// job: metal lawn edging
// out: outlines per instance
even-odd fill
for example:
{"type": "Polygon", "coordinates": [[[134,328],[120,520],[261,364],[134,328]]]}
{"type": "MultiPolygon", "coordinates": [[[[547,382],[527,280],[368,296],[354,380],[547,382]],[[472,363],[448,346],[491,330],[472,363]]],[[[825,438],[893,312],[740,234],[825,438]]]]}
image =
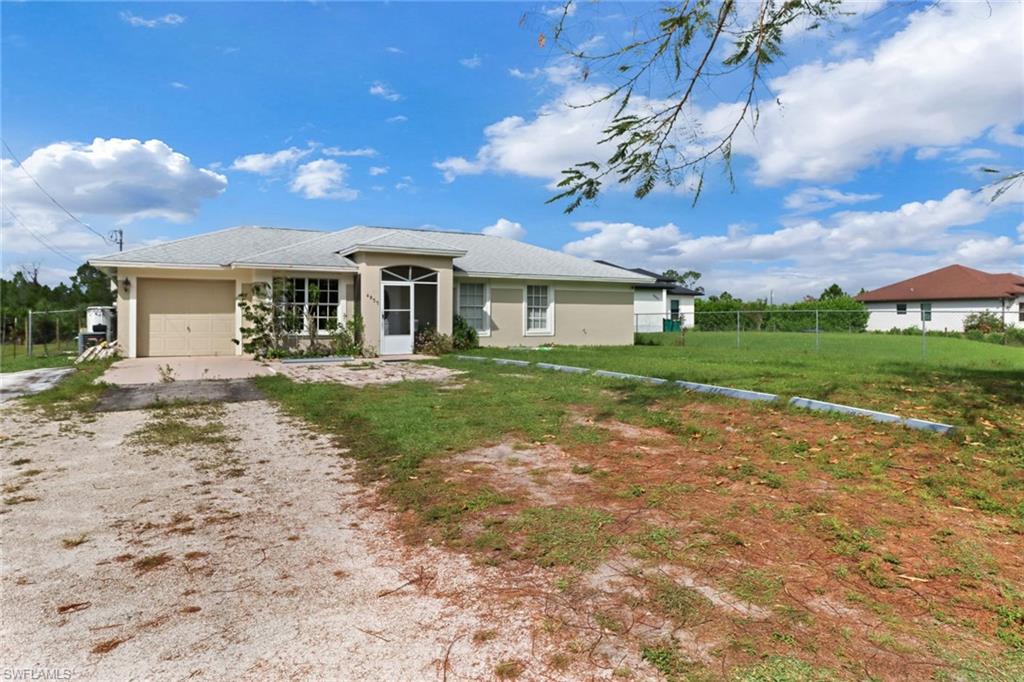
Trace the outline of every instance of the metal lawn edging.
{"type": "Polygon", "coordinates": [[[871,410],[797,396],[790,399],[789,404],[793,406],[818,411],[836,412],[866,417],[875,421],[886,423],[897,423],[913,429],[930,431],[943,434],[953,431],[955,427],[951,425],[914,418],[905,418],[894,414],[871,410]]]}
{"type": "MultiPolygon", "coordinates": [[[[662,378],[603,370],[599,370],[546,363],[534,363],[536,368],[579,374],[591,373],[595,377],[607,378],[628,381],[636,381],[658,385],[670,384],[691,391],[746,400],[771,402],[780,398],[777,394],[678,380],[671,382],[662,378]]],[[[953,425],[914,418],[905,418],[894,414],[796,396],[788,401],[788,405],[816,411],[836,412],[869,418],[878,422],[900,424],[909,428],[946,434],[956,429],[953,425]]],[[[478,356],[455,355],[457,359],[477,361],[485,361],[490,360],[497,364],[525,367],[531,365],[529,361],[498,358],[489,358],[478,356]]]]}
{"type": "Polygon", "coordinates": [[[585,374],[590,372],[591,370],[587,368],[569,366],[547,363],[536,363],[536,367],[544,369],[569,373],[585,374]]]}

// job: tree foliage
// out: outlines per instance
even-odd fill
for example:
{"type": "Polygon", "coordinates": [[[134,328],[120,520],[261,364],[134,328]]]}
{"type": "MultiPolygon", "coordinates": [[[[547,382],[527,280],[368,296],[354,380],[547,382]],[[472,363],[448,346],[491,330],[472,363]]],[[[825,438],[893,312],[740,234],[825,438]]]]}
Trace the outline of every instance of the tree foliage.
{"type": "Polygon", "coordinates": [[[695,325],[698,330],[713,331],[734,331],[737,327],[737,311],[741,330],[748,331],[812,331],[817,328],[823,331],[836,331],[857,332],[866,330],[869,314],[864,304],[847,295],[806,300],[789,304],[770,304],[762,299],[747,302],[724,293],[705,299],[698,298],[695,302],[695,325]]]}
{"type": "MultiPolygon", "coordinates": [[[[61,334],[65,339],[76,333],[86,307],[112,305],[115,298],[110,277],[88,264],[82,264],[68,282],[52,286],[38,282],[38,268],[27,265],[9,279],[0,277],[0,315],[4,340],[24,341],[25,323],[28,310],[39,311],[71,310],[76,311],[62,317],[61,334]]],[[[54,339],[56,317],[42,316],[33,323],[35,340],[41,341],[54,339]]]]}
{"type": "Polygon", "coordinates": [[[682,286],[699,291],[703,292],[703,287],[699,287],[697,283],[703,274],[694,270],[688,270],[681,273],[673,269],[667,269],[662,274],[663,277],[679,282],[682,286]]]}
{"type": "Polygon", "coordinates": [[[801,31],[811,31],[839,15],[841,0],[761,0],[757,6],[732,0],[681,0],[663,5],[653,31],[638,34],[624,46],[606,51],[575,48],[571,43],[574,0],[567,0],[552,32],[562,50],[579,64],[584,79],[600,70],[613,84],[592,100],[575,106],[583,108],[613,103],[614,114],[600,142],[611,150],[605,160],[585,159],[563,171],[558,193],[548,202],[566,201],[565,212],[570,214],[584,202],[596,199],[609,181],[632,186],[635,197],[644,198],[660,184],[676,187],[690,181],[694,202],[698,201],[709,164],[721,161],[731,182],[732,139],[744,123],[757,126],[758,92],[766,68],[781,57],[787,28],[799,26],[801,31]],[[725,130],[707,136],[692,113],[700,95],[715,92],[713,84],[734,82],[738,78],[740,94],[725,130]],[[631,106],[637,94],[644,93],[644,106],[631,106]]]}

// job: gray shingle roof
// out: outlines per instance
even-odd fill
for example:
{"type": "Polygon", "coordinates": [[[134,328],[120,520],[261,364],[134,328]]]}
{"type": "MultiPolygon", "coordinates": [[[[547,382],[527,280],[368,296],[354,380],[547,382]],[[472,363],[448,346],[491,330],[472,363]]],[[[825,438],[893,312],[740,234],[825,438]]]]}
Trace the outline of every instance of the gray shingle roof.
{"type": "Polygon", "coordinates": [[[361,245],[427,251],[465,252],[453,260],[457,273],[495,277],[597,280],[642,283],[652,281],[649,277],[618,268],[517,241],[483,234],[380,227],[357,226],[333,232],[257,227],[239,227],[149,247],[145,247],[93,260],[99,264],[164,263],[173,265],[204,264],[244,267],[289,267],[353,269],[355,263],[342,255],[361,245]]]}

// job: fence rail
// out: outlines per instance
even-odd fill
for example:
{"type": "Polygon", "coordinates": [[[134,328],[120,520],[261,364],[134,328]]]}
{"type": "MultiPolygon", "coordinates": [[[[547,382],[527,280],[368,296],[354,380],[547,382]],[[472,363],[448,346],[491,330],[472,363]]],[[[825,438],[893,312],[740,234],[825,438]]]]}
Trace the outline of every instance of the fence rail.
{"type": "MultiPolygon", "coordinates": [[[[734,332],[736,348],[742,348],[745,334],[755,332],[782,332],[814,335],[814,350],[820,350],[823,336],[836,333],[851,334],[866,332],[907,334],[921,337],[921,356],[927,356],[927,336],[964,334],[964,318],[981,311],[977,309],[928,308],[911,310],[898,313],[895,307],[890,311],[869,311],[861,309],[788,309],[696,311],[693,315],[635,314],[634,331],[640,333],[671,332],[734,332]]],[[[1003,334],[1001,343],[1012,343],[1011,336],[1021,337],[1024,332],[1024,312],[993,310],[1000,324],[992,329],[966,332],[969,337],[983,338],[986,333],[1003,334]]]]}

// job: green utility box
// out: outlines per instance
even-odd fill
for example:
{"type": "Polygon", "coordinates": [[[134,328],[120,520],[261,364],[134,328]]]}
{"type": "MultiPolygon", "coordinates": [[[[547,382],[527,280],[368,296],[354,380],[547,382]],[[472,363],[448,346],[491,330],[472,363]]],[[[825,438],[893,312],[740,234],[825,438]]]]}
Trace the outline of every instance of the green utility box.
{"type": "Polygon", "coordinates": [[[663,332],[681,332],[681,322],[678,320],[667,319],[663,319],[663,332]]]}

